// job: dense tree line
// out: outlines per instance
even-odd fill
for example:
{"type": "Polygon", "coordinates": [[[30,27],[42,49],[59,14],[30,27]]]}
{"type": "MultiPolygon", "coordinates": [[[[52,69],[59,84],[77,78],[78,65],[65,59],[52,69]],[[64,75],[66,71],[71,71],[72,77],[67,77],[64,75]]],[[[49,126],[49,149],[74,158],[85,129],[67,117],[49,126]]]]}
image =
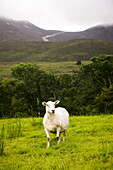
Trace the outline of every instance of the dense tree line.
{"type": "Polygon", "coordinates": [[[92,63],[85,65],[81,65],[79,72],[73,71],[73,74],[66,74],[56,75],[47,72],[39,68],[39,66],[35,64],[21,64],[16,66],[12,68],[11,72],[14,79],[0,81],[0,117],[16,117],[39,116],[43,116],[45,111],[42,105],[42,101],[54,100],[58,99],[61,101],[60,105],[65,108],[69,111],[70,115],[84,115],[107,114],[113,114],[113,55],[101,55],[101,56],[95,57],[91,59],[92,63]]]}

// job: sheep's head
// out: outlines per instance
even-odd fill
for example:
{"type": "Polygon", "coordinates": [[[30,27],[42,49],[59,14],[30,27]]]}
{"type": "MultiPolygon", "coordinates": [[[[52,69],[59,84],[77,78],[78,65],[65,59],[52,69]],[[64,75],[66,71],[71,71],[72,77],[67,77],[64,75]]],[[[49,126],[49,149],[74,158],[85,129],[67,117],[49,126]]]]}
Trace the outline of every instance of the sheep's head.
{"type": "Polygon", "coordinates": [[[56,113],[55,112],[55,105],[56,105],[61,101],[57,100],[54,102],[50,101],[46,102],[42,102],[42,105],[45,106],[46,106],[46,112],[52,114],[56,113]]]}

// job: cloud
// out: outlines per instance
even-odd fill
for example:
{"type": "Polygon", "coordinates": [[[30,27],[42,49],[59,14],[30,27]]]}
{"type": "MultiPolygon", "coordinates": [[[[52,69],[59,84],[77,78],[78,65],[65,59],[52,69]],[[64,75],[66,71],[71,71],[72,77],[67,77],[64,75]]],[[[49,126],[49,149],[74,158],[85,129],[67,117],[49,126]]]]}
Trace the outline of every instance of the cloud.
{"type": "Polygon", "coordinates": [[[0,0],[0,15],[1,15],[15,19],[24,20],[28,20],[33,23],[42,28],[47,29],[51,29],[68,30],[73,31],[86,29],[86,28],[97,24],[106,23],[113,23],[113,11],[112,9],[113,5],[113,1],[111,0],[0,0]]]}

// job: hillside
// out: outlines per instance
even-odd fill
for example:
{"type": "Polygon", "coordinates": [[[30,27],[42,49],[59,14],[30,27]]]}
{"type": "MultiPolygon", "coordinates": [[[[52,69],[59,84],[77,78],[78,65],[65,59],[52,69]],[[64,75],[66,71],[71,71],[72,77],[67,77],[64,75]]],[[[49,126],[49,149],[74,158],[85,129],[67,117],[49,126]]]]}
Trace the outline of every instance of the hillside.
{"type": "Polygon", "coordinates": [[[28,21],[18,21],[3,17],[0,17],[0,43],[10,42],[15,41],[53,41],[53,42],[58,41],[65,41],[75,39],[95,39],[99,40],[112,41],[113,43],[113,25],[109,25],[103,26],[105,25],[99,25],[88,29],[80,32],[66,32],[55,30],[48,30],[42,29],[36,26],[28,21]]]}
{"type": "Polygon", "coordinates": [[[23,42],[9,43],[1,44],[0,47],[0,62],[26,62],[24,63],[29,62],[36,63],[40,61],[41,62],[53,62],[70,61],[83,60],[81,61],[89,60],[91,57],[100,55],[101,54],[113,54],[113,43],[111,42],[107,42],[99,40],[92,40],[84,39],[80,39],[78,40],[73,40],[62,42],[23,42]]]}

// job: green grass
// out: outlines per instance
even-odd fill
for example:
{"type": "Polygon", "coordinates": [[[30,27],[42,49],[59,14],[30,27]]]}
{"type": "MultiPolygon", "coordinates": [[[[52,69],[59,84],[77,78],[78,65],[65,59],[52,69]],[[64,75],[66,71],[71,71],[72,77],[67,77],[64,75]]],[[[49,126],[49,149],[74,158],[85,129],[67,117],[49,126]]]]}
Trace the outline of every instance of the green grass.
{"type": "MultiPolygon", "coordinates": [[[[74,69],[75,70],[79,70],[80,68],[80,66],[78,65],[76,65],[76,61],[72,62],[74,61],[66,61],[62,62],[40,62],[36,63],[40,66],[39,67],[46,71],[52,72],[56,74],[68,73],[72,73],[74,69]]],[[[12,62],[6,63],[8,62],[3,62],[1,63],[0,64],[0,78],[5,78],[3,79],[10,78],[11,78],[11,68],[19,64],[19,63],[12,62]]],[[[82,64],[87,64],[91,62],[92,61],[82,61],[82,64]]],[[[34,64],[33,62],[30,63],[34,64]]]]}
{"type": "Polygon", "coordinates": [[[113,42],[108,42],[99,40],[83,39],[79,39],[77,40],[73,40],[62,42],[20,42],[8,43],[0,44],[0,62],[52,62],[71,61],[81,60],[83,61],[88,60],[92,57],[97,56],[103,54],[113,54],[113,42]]]}
{"type": "Polygon", "coordinates": [[[0,120],[0,131],[1,131],[4,123],[4,153],[0,157],[0,169],[5,170],[22,169],[20,170],[29,169],[35,169],[39,170],[40,169],[44,170],[46,169],[50,170],[54,169],[87,170],[98,170],[109,169],[107,170],[113,169],[113,115],[104,116],[103,116],[70,117],[70,124],[67,130],[66,140],[64,143],[62,142],[58,145],[54,134],[51,134],[50,148],[48,149],[46,148],[47,142],[46,136],[42,122],[44,120],[41,118],[34,118],[12,119],[4,119],[0,120]],[[20,135],[16,135],[18,131],[20,129],[20,135]],[[11,137],[10,133],[16,134],[11,137]],[[13,126],[13,130],[9,131],[8,129],[12,129],[13,126]],[[21,128],[17,128],[21,126],[21,128]]]}

